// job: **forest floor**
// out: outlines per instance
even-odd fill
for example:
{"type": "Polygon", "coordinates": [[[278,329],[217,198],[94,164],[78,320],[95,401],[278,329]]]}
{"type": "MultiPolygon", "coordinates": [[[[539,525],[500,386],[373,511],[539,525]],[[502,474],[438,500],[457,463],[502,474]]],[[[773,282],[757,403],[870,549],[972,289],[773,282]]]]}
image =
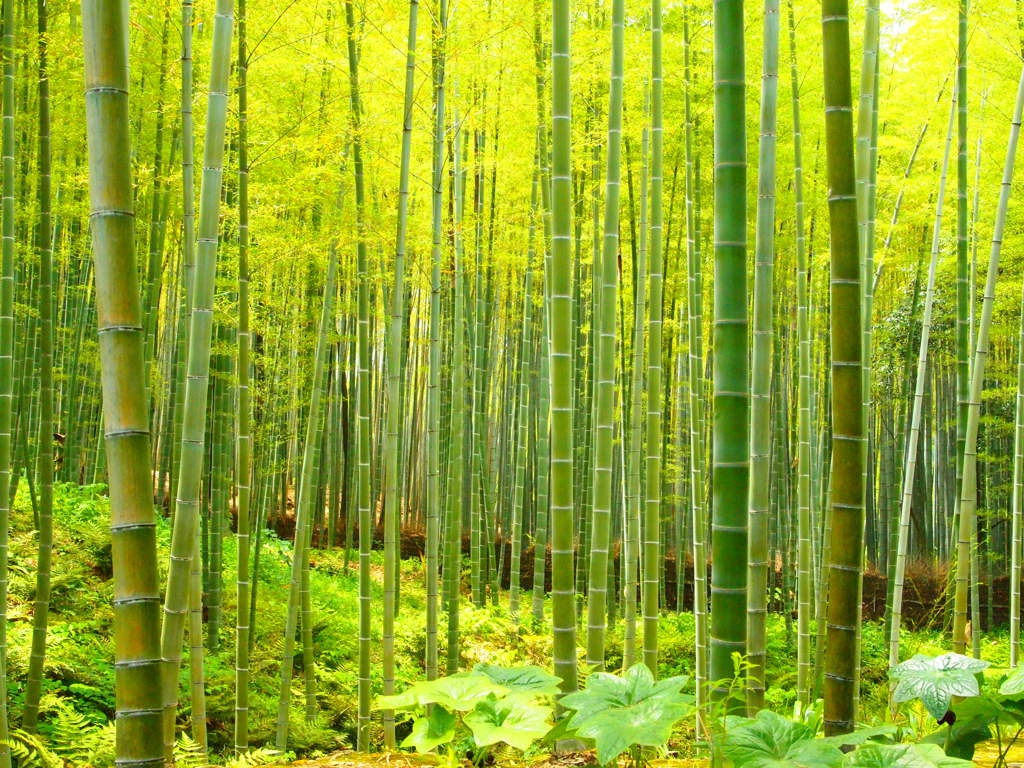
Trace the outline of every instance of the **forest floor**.
{"type": "MultiPolygon", "coordinates": [[[[72,765],[112,766],[114,704],[109,509],[102,486],[55,488],[54,549],[50,622],[40,740],[33,747],[72,765]]],[[[288,759],[306,758],[304,765],[412,768],[423,763],[407,756],[375,755],[368,759],[346,751],[354,744],[358,655],[358,583],[353,556],[346,562],[345,550],[311,552],[317,718],[312,724],[304,721],[301,653],[297,656],[292,698],[288,759]]],[[[266,532],[261,540],[257,614],[250,668],[250,744],[257,748],[272,745],[290,571],[291,543],[266,532]]],[[[14,725],[20,720],[30,643],[36,552],[31,503],[22,483],[12,516],[8,625],[10,713],[14,725]]],[[[501,605],[476,608],[464,601],[460,617],[463,664],[468,667],[482,661],[508,666],[526,663],[548,666],[551,656],[550,628],[528,621],[518,624],[509,617],[503,593],[501,605]]],[[[223,549],[223,625],[216,649],[208,650],[205,657],[207,722],[211,757],[230,765],[228,754],[234,714],[235,537],[225,535],[223,549]]],[[[402,561],[395,644],[398,691],[424,676],[425,598],[420,559],[402,561]]],[[[796,684],[795,625],[772,613],[768,629],[767,706],[781,713],[792,713],[796,684]]],[[[861,709],[865,722],[878,722],[884,712],[887,694],[887,645],[882,624],[868,621],[863,630],[861,709]]],[[[659,621],[660,675],[693,674],[693,615],[668,613],[659,621]]],[[[374,681],[380,684],[380,618],[382,561],[374,552],[374,619],[371,666],[374,681]]],[[[941,632],[905,632],[906,652],[937,654],[946,650],[941,632]]],[[[670,746],[671,766],[698,766],[691,724],[670,746]]],[[[198,766],[195,745],[188,737],[189,697],[182,695],[179,724],[181,764],[198,766]]],[[[991,633],[983,639],[983,657],[998,665],[1007,664],[1008,642],[1005,633],[991,633]]],[[[621,665],[622,622],[608,631],[607,654],[609,668],[621,665]]],[[[168,520],[161,518],[157,527],[161,570],[166,568],[170,531],[168,520]]],[[[535,768],[568,768],[568,764],[540,755],[526,759],[535,768]]],[[[187,691],[189,663],[186,658],[181,674],[182,692],[187,691]]],[[[379,729],[370,735],[375,746],[383,739],[379,729]]],[[[588,758],[580,754],[572,765],[585,765],[588,758]]],[[[263,763],[271,760],[270,749],[262,750],[263,763]]]]}

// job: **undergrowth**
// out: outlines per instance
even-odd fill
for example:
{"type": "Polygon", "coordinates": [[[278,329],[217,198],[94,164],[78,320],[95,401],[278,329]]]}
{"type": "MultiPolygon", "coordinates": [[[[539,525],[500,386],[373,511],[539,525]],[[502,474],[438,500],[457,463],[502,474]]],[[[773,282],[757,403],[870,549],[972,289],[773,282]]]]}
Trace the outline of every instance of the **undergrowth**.
{"type": "MultiPolygon", "coordinates": [[[[59,485],[55,488],[53,577],[42,716],[37,737],[14,730],[11,749],[18,766],[113,766],[114,689],[111,600],[112,592],[108,502],[102,486],[59,485]]],[[[255,752],[243,758],[233,758],[230,747],[234,713],[234,639],[236,547],[232,536],[224,536],[224,627],[217,652],[207,652],[205,662],[209,749],[223,763],[243,768],[271,762],[292,545],[264,530],[261,546],[257,617],[250,666],[250,742],[255,752]]],[[[353,556],[347,570],[344,549],[315,550],[311,553],[318,716],[311,724],[304,717],[302,653],[296,653],[289,746],[295,754],[313,757],[354,744],[358,655],[358,583],[353,556]]],[[[22,483],[12,516],[10,586],[8,610],[8,686],[12,727],[19,725],[28,663],[36,549],[32,510],[27,490],[22,483]]],[[[475,607],[464,601],[459,615],[464,667],[484,661],[505,666],[536,664],[547,667],[551,656],[550,629],[525,617],[519,626],[509,618],[503,593],[501,606],[475,607]]],[[[424,677],[425,605],[421,560],[413,559],[402,562],[396,640],[397,691],[424,677]]],[[[791,713],[796,691],[796,637],[782,616],[769,614],[767,642],[768,707],[791,713]]],[[[866,623],[863,632],[861,703],[865,721],[881,718],[887,695],[887,644],[881,624],[866,623]]],[[[660,676],[693,675],[694,625],[692,614],[667,614],[659,624],[660,676]]],[[[179,766],[200,765],[199,749],[189,734],[188,660],[182,663],[178,733],[179,766]]],[[[374,578],[372,676],[380,691],[380,621],[382,556],[375,551],[371,560],[374,578]]],[[[944,645],[940,632],[904,632],[906,654],[942,652],[944,645]]],[[[607,657],[610,670],[622,666],[622,622],[608,629],[607,657]]],[[[170,522],[160,517],[157,532],[161,578],[164,582],[170,536],[170,522]]],[[[1006,636],[993,635],[986,636],[984,657],[1005,664],[1006,636]]],[[[383,734],[376,730],[370,737],[379,743],[383,734]]]]}

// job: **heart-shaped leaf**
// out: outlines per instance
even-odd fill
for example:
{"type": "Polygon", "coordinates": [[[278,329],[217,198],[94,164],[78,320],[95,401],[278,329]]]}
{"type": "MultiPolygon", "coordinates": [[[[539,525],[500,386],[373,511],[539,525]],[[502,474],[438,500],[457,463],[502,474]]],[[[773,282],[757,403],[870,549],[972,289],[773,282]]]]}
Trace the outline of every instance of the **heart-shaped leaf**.
{"type": "Polygon", "coordinates": [[[1024,667],[1019,667],[1016,669],[1012,670],[1008,676],[1002,681],[998,690],[999,694],[1004,695],[1014,695],[1024,693],[1024,667]]]}
{"type": "Polygon", "coordinates": [[[473,673],[461,673],[427,681],[417,682],[400,695],[378,697],[375,709],[409,709],[418,707],[422,708],[429,704],[439,704],[451,711],[467,712],[473,709],[479,701],[491,695],[503,695],[507,692],[505,688],[495,683],[485,675],[473,673]]]}
{"type": "Polygon", "coordinates": [[[864,727],[849,733],[824,738],[825,740],[840,748],[859,745],[871,740],[881,737],[891,736],[896,733],[898,729],[894,726],[890,725],[882,725],[878,726],[864,727]]]}
{"type": "Polygon", "coordinates": [[[553,711],[551,707],[536,703],[526,696],[514,694],[501,700],[492,696],[478,703],[474,709],[465,716],[465,722],[472,732],[475,743],[480,747],[502,742],[524,751],[550,730],[551,726],[549,721],[553,711]]]}
{"type": "Polygon", "coordinates": [[[588,677],[585,689],[565,696],[559,701],[563,706],[574,711],[568,726],[577,736],[595,742],[599,763],[608,764],[633,745],[658,747],[664,745],[670,736],[672,727],[691,710],[692,697],[680,692],[688,678],[679,676],[656,682],[648,668],[641,663],[631,667],[622,677],[606,673],[593,673],[588,677]]]}
{"type": "Polygon", "coordinates": [[[403,741],[401,746],[414,748],[417,752],[424,753],[430,752],[440,745],[452,741],[455,734],[456,715],[439,706],[432,706],[427,716],[417,718],[410,733],[403,741]]]}
{"type": "Polygon", "coordinates": [[[932,744],[907,744],[887,745],[869,743],[846,755],[842,764],[843,768],[973,768],[973,763],[957,758],[947,756],[939,746],[932,744]]]}
{"type": "Polygon", "coordinates": [[[892,696],[896,703],[920,699],[930,714],[937,720],[941,719],[948,710],[953,696],[971,697],[979,694],[978,682],[975,675],[989,666],[989,662],[970,658],[959,654],[949,653],[934,657],[919,654],[893,668],[890,672],[890,677],[898,682],[892,696]]]}
{"type": "Polygon", "coordinates": [[[815,732],[805,724],[792,721],[768,710],[761,710],[755,717],[729,727],[719,745],[720,753],[735,765],[747,768],[827,768],[840,765],[843,755],[839,748],[828,740],[815,738],[815,732]]]}
{"type": "Polygon", "coordinates": [[[473,672],[483,674],[493,682],[513,692],[531,692],[537,695],[558,695],[560,688],[560,678],[547,672],[543,668],[533,665],[514,668],[509,668],[483,663],[479,663],[474,667],[473,672]]]}

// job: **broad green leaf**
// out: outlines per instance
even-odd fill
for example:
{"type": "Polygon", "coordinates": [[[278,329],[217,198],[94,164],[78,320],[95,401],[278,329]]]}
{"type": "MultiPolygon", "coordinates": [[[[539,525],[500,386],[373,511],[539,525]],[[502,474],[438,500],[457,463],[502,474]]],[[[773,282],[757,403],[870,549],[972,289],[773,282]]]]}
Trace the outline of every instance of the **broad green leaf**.
{"type": "Polygon", "coordinates": [[[829,737],[823,739],[836,746],[841,748],[845,746],[854,746],[862,744],[870,740],[883,736],[889,736],[897,733],[897,727],[890,725],[883,725],[860,728],[850,733],[829,737]]]}
{"type": "Polygon", "coordinates": [[[768,710],[761,710],[756,717],[728,729],[721,740],[719,748],[721,754],[735,765],[745,768],[828,768],[840,765],[843,757],[839,748],[828,740],[815,738],[814,731],[806,725],[788,719],[768,710]]]}
{"type": "Polygon", "coordinates": [[[452,711],[466,712],[472,710],[479,701],[490,695],[503,695],[507,692],[505,688],[496,684],[484,675],[472,673],[460,673],[427,681],[417,682],[403,693],[396,696],[378,697],[375,709],[410,709],[436,703],[452,711]]]}
{"type": "Polygon", "coordinates": [[[660,747],[667,742],[673,725],[691,710],[692,697],[680,692],[689,678],[681,676],[655,681],[649,669],[639,662],[620,676],[598,672],[588,677],[585,689],[562,697],[560,704],[575,711],[568,726],[579,737],[593,741],[597,749],[598,760],[606,765],[632,745],[660,747]]]}
{"type": "Polygon", "coordinates": [[[646,664],[638,663],[621,676],[600,672],[592,673],[587,679],[585,689],[566,695],[559,700],[561,705],[576,712],[571,723],[572,727],[577,728],[587,719],[609,708],[626,707],[650,699],[671,703],[689,703],[690,697],[679,692],[689,679],[685,676],[675,676],[656,682],[646,664]]]}
{"type": "Polygon", "coordinates": [[[411,733],[403,740],[401,747],[413,747],[417,752],[424,753],[434,750],[437,746],[450,742],[454,737],[455,733],[456,715],[439,706],[435,706],[430,709],[429,714],[415,719],[411,733]]]}
{"type": "Polygon", "coordinates": [[[411,688],[397,695],[379,696],[374,704],[373,708],[379,710],[394,710],[398,711],[414,709],[418,706],[418,701],[411,688]]]}
{"type": "Polygon", "coordinates": [[[492,696],[480,702],[464,719],[471,731],[475,742],[478,747],[504,742],[524,752],[538,739],[544,736],[551,728],[549,721],[553,711],[551,707],[535,703],[520,695],[499,699],[492,696]]]}
{"type": "Polygon", "coordinates": [[[928,744],[915,744],[914,747],[919,754],[927,759],[937,768],[974,768],[974,763],[969,760],[962,759],[948,755],[941,748],[936,745],[928,744]]]}
{"type": "Polygon", "coordinates": [[[941,748],[933,744],[907,744],[887,745],[868,743],[847,755],[842,764],[843,768],[973,768],[973,763],[946,755],[941,748]]]}
{"type": "Polygon", "coordinates": [[[538,695],[555,695],[559,693],[560,678],[547,672],[543,668],[534,665],[510,668],[484,663],[480,663],[474,667],[473,672],[484,675],[496,684],[514,692],[521,691],[528,691],[538,695]]]}
{"type": "Polygon", "coordinates": [[[989,666],[989,662],[973,659],[959,654],[947,653],[934,658],[919,654],[890,670],[890,677],[898,682],[892,698],[896,703],[920,699],[930,714],[937,720],[942,718],[948,709],[953,696],[971,697],[979,694],[978,682],[975,675],[989,666]]]}
{"type": "Polygon", "coordinates": [[[951,726],[941,728],[925,737],[921,742],[939,745],[951,756],[969,760],[973,758],[974,751],[977,744],[990,738],[991,734],[990,726],[997,723],[1014,724],[1015,720],[1011,713],[998,702],[986,697],[979,696],[964,699],[955,703],[952,708],[956,716],[955,721],[951,726]]]}
{"type": "Polygon", "coordinates": [[[608,765],[629,748],[635,745],[654,747],[661,747],[667,743],[674,725],[692,710],[689,704],[681,702],[670,703],[662,701],[655,697],[650,697],[640,702],[627,706],[606,709],[586,719],[575,731],[578,736],[595,742],[599,764],[608,765]]]}
{"type": "Polygon", "coordinates": [[[1004,695],[1014,695],[1024,693],[1024,666],[1011,671],[1011,672],[1002,682],[998,690],[999,694],[1004,695]]]}

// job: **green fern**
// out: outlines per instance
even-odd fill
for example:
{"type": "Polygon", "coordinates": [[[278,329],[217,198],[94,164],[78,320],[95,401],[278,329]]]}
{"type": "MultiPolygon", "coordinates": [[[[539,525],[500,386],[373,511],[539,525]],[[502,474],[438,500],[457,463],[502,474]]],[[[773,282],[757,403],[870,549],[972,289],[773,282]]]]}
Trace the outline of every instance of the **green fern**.
{"type": "Polygon", "coordinates": [[[175,743],[174,752],[175,764],[181,768],[197,768],[207,765],[207,757],[205,751],[201,745],[193,739],[187,733],[183,733],[175,743]]]}
{"type": "Polygon", "coordinates": [[[67,701],[55,696],[48,696],[43,699],[41,710],[52,714],[48,727],[48,739],[51,751],[67,762],[73,765],[88,765],[94,768],[106,768],[114,765],[115,755],[115,728],[113,722],[96,726],[88,717],[77,710],[67,701]]]}
{"type": "Polygon", "coordinates": [[[62,768],[64,762],[47,747],[39,736],[19,729],[10,733],[10,745],[12,764],[16,768],[62,768]]]}
{"type": "Polygon", "coordinates": [[[266,766],[279,764],[282,757],[281,753],[274,749],[266,748],[259,748],[241,754],[225,763],[225,768],[256,768],[259,766],[266,766]]]}

